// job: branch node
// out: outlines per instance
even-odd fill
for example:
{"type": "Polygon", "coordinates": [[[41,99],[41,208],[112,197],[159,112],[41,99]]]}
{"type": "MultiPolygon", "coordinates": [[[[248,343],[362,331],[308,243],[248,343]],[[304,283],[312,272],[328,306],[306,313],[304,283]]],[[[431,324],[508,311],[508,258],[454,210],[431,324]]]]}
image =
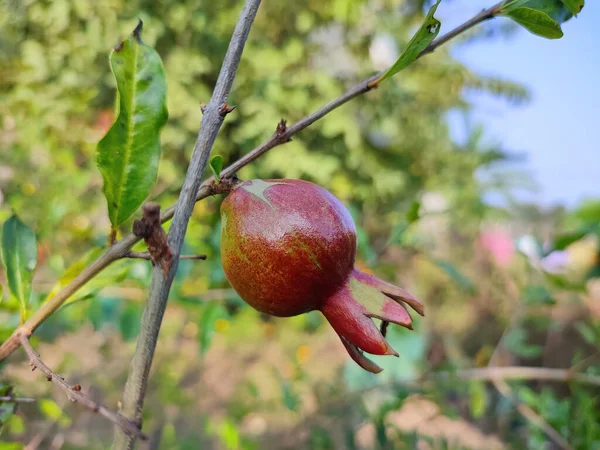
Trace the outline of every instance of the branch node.
{"type": "Polygon", "coordinates": [[[201,103],[200,107],[202,115],[203,114],[206,112],[207,106],[205,103],[201,103]]]}
{"type": "Polygon", "coordinates": [[[220,107],[219,111],[219,115],[222,117],[224,117],[230,113],[234,110],[235,110],[237,106],[228,106],[227,103],[225,103],[220,107]]]}
{"type": "Polygon", "coordinates": [[[148,248],[148,252],[153,265],[161,265],[165,276],[171,266],[172,258],[172,254],[168,245],[167,236],[161,225],[160,214],[160,206],[152,202],[144,204],[143,211],[143,215],[142,219],[136,220],[133,225],[133,233],[138,237],[143,238],[148,248]]]}
{"type": "MultiPolygon", "coordinates": [[[[149,252],[137,252],[129,251],[125,256],[126,258],[135,259],[139,259],[148,260],[152,261],[152,257],[149,252]]],[[[182,260],[206,260],[208,255],[202,254],[196,255],[181,255],[179,259],[182,260]]]]}
{"type": "MultiPolygon", "coordinates": [[[[282,118],[279,123],[278,123],[276,128],[275,135],[280,138],[285,136],[287,131],[287,122],[286,120],[282,118]]],[[[292,140],[290,136],[283,142],[289,142],[292,140]]]]}

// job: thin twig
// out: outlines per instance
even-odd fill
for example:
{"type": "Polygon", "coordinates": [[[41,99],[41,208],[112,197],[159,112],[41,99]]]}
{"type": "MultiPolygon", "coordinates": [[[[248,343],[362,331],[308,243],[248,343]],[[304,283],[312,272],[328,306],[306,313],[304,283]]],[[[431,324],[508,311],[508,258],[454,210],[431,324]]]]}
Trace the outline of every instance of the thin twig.
{"type": "Polygon", "coordinates": [[[540,415],[529,406],[522,402],[514,396],[512,390],[506,381],[498,378],[493,378],[492,382],[497,390],[506,398],[515,404],[517,411],[531,423],[538,427],[558,445],[562,450],[573,450],[573,449],[560,433],[553,427],[540,415]]]}
{"type": "MultiPolygon", "coordinates": [[[[130,251],[126,256],[126,258],[135,259],[152,260],[151,255],[147,252],[136,252],[130,251]]],[[[200,254],[198,255],[182,255],[178,258],[181,260],[206,260],[208,255],[200,254]]]]}
{"type": "Polygon", "coordinates": [[[470,380],[492,380],[496,379],[507,380],[531,380],[544,381],[567,382],[575,382],[600,387],[600,376],[582,373],[575,373],[570,369],[559,369],[540,367],[527,367],[516,366],[512,367],[489,367],[460,370],[455,372],[438,372],[433,376],[440,377],[448,377],[455,376],[461,379],[470,380]]]}
{"type": "MultiPolygon", "coordinates": [[[[563,382],[572,380],[600,386],[600,377],[578,373],[572,369],[561,369],[514,367],[500,367],[494,366],[505,348],[505,341],[508,334],[521,320],[525,309],[518,302],[514,310],[509,324],[504,331],[488,363],[488,367],[484,369],[478,369],[480,373],[488,373],[494,375],[489,378],[497,391],[504,397],[513,403],[520,414],[533,425],[539,428],[563,450],[572,450],[572,448],[559,432],[534,410],[514,396],[511,388],[506,381],[506,377],[498,376],[498,374],[513,374],[518,379],[553,381],[563,382]]],[[[519,288],[511,281],[508,285],[511,290],[510,294],[514,298],[519,298],[519,288]]]]}
{"type": "MultiPolygon", "coordinates": [[[[0,361],[4,360],[18,348],[19,344],[18,334],[22,333],[28,336],[32,334],[38,326],[52,314],[71,296],[110,264],[126,256],[131,249],[140,239],[131,233],[113,245],[52,298],[42,306],[0,346],[0,361]]],[[[232,177],[241,169],[255,160],[268,151],[289,141],[291,137],[306,128],[349,101],[371,90],[369,83],[377,79],[382,74],[377,74],[357,84],[339,97],[280,132],[275,133],[272,137],[224,169],[221,173],[222,180],[232,177]]],[[[499,4],[480,13],[468,21],[435,40],[419,55],[420,57],[432,52],[465,30],[491,18],[490,11],[498,13],[499,4]]],[[[199,201],[217,193],[214,177],[210,177],[203,183],[194,200],[199,201]]],[[[161,224],[172,219],[175,211],[175,205],[165,209],[161,215],[161,224]]]]}
{"type": "Polygon", "coordinates": [[[51,370],[41,359],[31,345],[27,336],[23,335],[19,335],[21,344],[26,352],[33,370],[38,369],[46,376],[46,379],[54,384],[65,393],[71,402],[78,403],[84,406],[93,412],[97,413],[109,420],[134,438],[145,440],[148,439],[135,424],[120,414],[112,412],[109,409],[93,400],[83,393],[79,385],[72,386],[66,382],[64,378],[51,370]]]}
{"type": "Polygon", "coordinates": [[[36,400],[32,398],[24,398],[8,396],[0,396],[0,402],[15,403],[32,403],[36,402],[36,400]]]}
{"type": "MultiPolygon", "coordinates": [[[[148,298],[141,322],[141,326],[122,399],[122,413],[141,425],[142,411],[147,384],[162,320],[173,280],[177,271],[180,253],[201,182],[201,178],[206,168],[211,149],[225,117],[230,110],[227,101],[245,44],[260,4],[262,0],[246,0],[234,30],[211,98],[203,114],[202,121],[185,179],[175,208],[173,221],[168,234],[168,246],[172,255],[172,261],[166,272],[155,265],[152,272],[152,280],[148,298]]],[[[135,441],[117,428],[112,450],[131,450],[135,441]]]]}

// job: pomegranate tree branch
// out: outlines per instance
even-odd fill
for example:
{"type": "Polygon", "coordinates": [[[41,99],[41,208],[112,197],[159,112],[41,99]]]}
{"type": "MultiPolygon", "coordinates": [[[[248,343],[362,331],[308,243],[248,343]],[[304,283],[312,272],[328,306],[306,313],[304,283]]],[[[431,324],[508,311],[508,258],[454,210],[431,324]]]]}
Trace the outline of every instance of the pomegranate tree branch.
{"type": "MultiPolygon", "coordinates": [[[[132,252],[127,253],[126,258],[133,259],[153,260],[149,252],[136,252],[130,251],[132,252]]],[[[182,255],[178,258],[181,260],[206,260],[208,255],[200,254],[198,255],[182,255]]]]}
{"type": "Polygon", "coordinates": [[[51,382],[64,392],[71,402],[78,403],[108,419],[134,439],[135,438],[146,440],[147,438],[135,424],[120,414],[112,412],[104,406],[96,402],[83,393],[79,385],[72,386],[66,382],[64,378],[51,370],[41,359],[31,345],[27,336],[23,334],[19,335],[21,344],[26,352],[33,370],[38,369],[45,375],[47,380],[51,382]]]}
{"type": "MultiPolygon", "coordinates": [[[[106,250],[103,254],[53,297],[43,305],[0,346],[0,361],[4,360],[19,347],[19,334],[31,335],[37,327],[59,308],[65,301],[100,272],[112,263],[127,256],[131,249],[140,239],[133,234],[129,234],[106,250]]],[[[331,112],[355,98],[373,89],[375,85],[369,85],[379,78],[383,72],[362,81],[334,100],[290,126],[278,126],[274,135],[226,168],[221,173],[221,180],[223,181],[270,150],[289,141],[291,137],[324,117],[331,112]]],[[[453,38],[476,25],[494,17],[500,13],[502,2],[491,8],[484,10],[466,22],[433,41],[419,56],[420,57],[432,52],[453,38]]],[[[227,193],[227,183],[215,184],[214,178],[210,177],[202,184],[195,197],[196,202],[217,193],[227,193]]],[[[163,210],[161,217],[161,223],[165,223],[173,218],[175,212],[176,204],[163,210]]],[[[215,101],[205,108],[205,115],[214,116],[215,101]]],[[[218,108],[222,114],[226,114],[229,108],[222,105],[218,108]]],[[[197,140],[195,150],[200,145],[197,140]]],[[[207,120],[203,116],[203,124],[207,120]]]]}
{"type": "MultiPolygon", "coordinates": [[[[206,168],[211,150],[225,117],[232,110],[226,104],[246,41],[261,2],[260,0],[246,0],[234,30],[211,98],[203,113],[202,121],[185,179],[173,215],[173,221],[168,234],[168,245],[171,255],[171,262],[166,271],[155,265],[152,272],[152,280],[147,303],[141,321],[141,326],[122,399],[122,413],[136,422],[141,428],[142,410],[147,384],[162,320],[167,304],[170,289],[178,267],[180,253],[201,182],[201,178],[206,168]]],[[[133,448],[134,440],[117,427],[113,450],[128,450],[133,448]]]]}

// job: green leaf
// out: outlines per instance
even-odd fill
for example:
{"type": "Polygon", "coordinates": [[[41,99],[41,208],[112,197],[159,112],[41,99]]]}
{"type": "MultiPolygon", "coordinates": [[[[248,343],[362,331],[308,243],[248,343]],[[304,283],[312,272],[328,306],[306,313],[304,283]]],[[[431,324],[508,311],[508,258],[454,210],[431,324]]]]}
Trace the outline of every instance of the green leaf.
{"type": "Polygon", "coordinates": [[[469,386],[469,405],[471,414],[473,418],[478,419],[484,415],[487,408],[488,402],[488,397],[485,385],[483,382],[472,382],[469,386]]]}
{"type": "Polygon", "coordinates": [[[526,286],[523,292],[523,297],[526,303],[532,305],[553,305],[555,302],[551,293],[543,286],[538,285],[536,286],[526,286]]]}
{"type": "MultiPolygon", "coordinates": [[[[13,416],[17,408],[17,404],[13,402],[0,402],[0,430],[2,429],[3,425],[7,423],[9,419],[13,416]]],[[[10,396],[12,392],[12,387],[8,386],[9,385],[0,384],[0,396],[10,396]]]]}
{"type": "Polygon", "coordinates": [[[103,249],[99,247],[91,249],[87,252],[79,259],[69,266],[65,272],[54,285],[46,297],[44,303],[48,301],[52,298],[66,286],[70,283],[93,261],[102,253],[103,249]]]}
{"type": "Polygon", "coordinates": [[[546,14],[553,20],[559,24],[561,24],[573,17],[572,11],[565,5],[565,1],[561,0],[518,0],[510,3],[508,6],[503,8],[506,11],[512,11],[524,7],[536,10],[546,14]]]}
{"type": "MultiPolygon", "coordinates": [[[[70,304],[93,297],[102,289],[108,286],[113,286],[119,283],[125,279],[129,273],[130,269],[130,261],[122,260],[112,264],[107,268],[101,272],[71,296],[63,305],[63,307],[70,304]]],[[[45,299],[44,302],[48,301],[76,278],[86,268],[101,255],[105,249],[98,247],[90,250],[70,266],[55,284],[50,292],[45,299]]]]}
{"type": "Polygon", "coordinates": [[[544,12],[530,8],[522,7],[510,11],[506,15],[532,33],[550,39],[557,39],[562,37],[563,35],[560,25],[544,12]]]}
{"type": "Polygon", "coordinates": [[[217,182],[221,181],[220,180],[220,174],[223,168],[224,163],[223,161],[223,157],[219,155],[215,155],[210,161],[209,165],[212,172],[217,182]]]}
{"type": "Polygon", "coordinates": [[[527,343],[527,334],[525,330],[520,328],[515,328],[506,335],[504,343],[505,347],[512,353],[523,358],[533,358],[539,356],[542,351],[542,347],[538,345],[532,345],[527,343]]]}
{"type": "Polygon", "coordinates": [[[572,14],[576,16],[583,8],[585,4],[585,0],[562,0],[562,1],[566,7],[570,10],[572,14]]]}
{"type": "Polygon", "coordinates": [[[4,223],[2,230],[2,240],[1,253],[9,289],[20,305],[22,319],[24,319],[31,292],[31,282],[37,263],[37,246],[36,237],[34,231],[22,222],[17,216],[13,215],[4,223]]]}
{"type": "Polygon", "coordinates": [[[462,289],[466,291],[471,293],[475,292],[475,287],[471,280],[459,271],[455,266],[450,263],[446,261],[434,260],[433,262],[442,270],[462,289]]]}
{"type": "Polygon", "coordinates": [[[563,250],[573,243],[581,239],[594,230],[595,227],[583,227],[582,229],[569,233],[562,234],[556,237],[553,244],[553,250],[563,250]]]}
{"type": "Polygon", "coordinates": [[[38,406],[42,415],[48,419],[53,422],[57,422],[60,426],[65,427],[70,426],[71,420],[68,416],[64,414],[63,410],[57,403],[50,399],[39,399],[38,406]]]}
{"type": "Polygon", "coordinates": [[[118,118],[98,145],[97,152],[97,164],[104,180],[104,193],[107,200],[110,221],[114,229],[130,217],[140,206],[148,196],[157,176],[160,154],[159,131],[166,122],[168,115],[166,105],[166,82],[161,58],[155,50],[141,41],[141,20],[130,38],[124,41],[111,52],[110,59],[111,68],[116,80],[118,93],[118,118]]]}
{"type": "Polygon", "coordinates": [[[198,327],[199,331],[197,336],[200,347],[201,354],[204,355],[210,346],[215,330],[215,323],[218,319],[226,317],[226,312],[222,305],[212,302],[206,305],[201,315],[198,327]]]}
{"type": "Polygon", "coordinates": [[[438,35],[441,27],[441,22],[434,17],[434,15],[441,0],[437,0],[435,4],[430,8],[424,22],[408,44],[407,47],[399,58],[377,81],[378,83],[394,75],[412,64],[427,47],[438,35]]]}
{"type": "Polygon", "coordinates": [[[138,334],[140,329],[141,317],[141,312],[139,307],[135,304],[131,303],[127,303],[121,314],[119,321],[119,326],[122,338],[126,341],[129,341],[135,338],[138,334]]]}
{"type": "Polygon", "coordinates": [[[406,218],[409,224],[411,224],[418,220],[420,217],[420,202],[416,201],[414,201],[411,205],[409,210],[407,213],[406,218]]]}
{"type": "Polygon", "coordinates": [[[299,404],[299,400],[298,396],[294,391],[292,386],[290,382],[277,373],[278,380],[280,385],[281,395],[282,402],[285,407],[291,411],[297,411],[299,404]]]}
{"type": "Polygon", "coordinates": [[[584,322],[580,322],[576,324],[576,328],[587,343],[595,347],[600,341],[600,328],[597,330],[592,326],[584,322]]]}
{"type": "Polygon", "coordinates": [[[20,443],[0,442],[0,450],[20,450],[24,448],[24,445],[20,443]]]}

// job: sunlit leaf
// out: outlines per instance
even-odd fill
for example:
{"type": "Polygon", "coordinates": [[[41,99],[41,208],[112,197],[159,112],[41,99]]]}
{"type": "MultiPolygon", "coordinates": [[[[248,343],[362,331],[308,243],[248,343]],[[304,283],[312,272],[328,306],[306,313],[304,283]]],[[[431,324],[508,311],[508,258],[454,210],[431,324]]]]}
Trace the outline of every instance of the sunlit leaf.
{"type": "Polygon", "coordinates": [[[394,75],[412,64],[427,47],[438,35],[441,27],[441,22],[434,17],[434,15],[441,0],[437,0],[435,4],[430,9],[423,23],[417,32],[409,42],[407,47],[396,62],[376,81],[380,82],[394,75]]]}
{"type": "Polygon", "coordinates": [[[488,397],[485,384],[482,382],[472,382],[469,386],[469,406],[471,414],[475,419],[479,419],[484,415],[488,405],[488,397]]]}
{"type": "Polygon", "coordinates": [[[70,283],[93,261],[102,253],[103,249],[99,247],[90,250],[84,254],[81,258],[74,262],[65,272],[54,285],[46,297],[44,302],[48,301],[52,298],[66,286],[70,283]]]}
{"type": "Polygon", "coordinates": [[[220,174],[223,168],[224,163],[223,158],[223,157],[219,155],[215,155],[210,161],[209,165],[212,172],[214,176],[217,181],[220,181],[220,174]]]}
{"type": "MultiPolygon", "coordinates": [[[[126,278],[129,272],[130,266],[130,261],[122,260],[112,264],[97,275],[72,295],[68,299],[63,305],[63,307],[72,303],[90,298],[106,287],[115,286],[126,278]]],[[[47,302],[78,276],[94,261],[99,257],[105,249],[98,247],[90,250],[70,266],[54,285],[49,294],[45,298],[44,302],[47,302]]]]}
{"type": "Polygon", "coordinates": [[[506,15],[521,25],[532,33],[550,39],[557,39],[562,37],[563,35],[560,25],[544,12],[530,8],[523,7],[512,10],[508,13],[506,15]]]}
{"type": "Polygon", "coordinates": [[[420,202],[416,201],[414,201],[411,205],[408,212],[407,213],[406,218],[409,224],[413,223],[416,221],[420,218],[420,202]]]}
{"type": "Polygon", "coordinates": [[[70,417],[64,414],[63,410],[57,403],[50,399],[39,399],[38,406],[42,415],[51,421],[59,424],[60,426],[65,427],[70,425],[71,421],[70,417]]]}
{"type": "Polygon", "coordinates": [[[166,105],[166,82],[161,59],[155,50],[141,41],[141,21],[130,37],[113,50],[110,56],[110,64],[117,83],[119,113],[117,119],[103,139],[99,142],[97,152],[97,164],[104,180],[104,193],[107,200],[111,225],[115,228],[129,218],[140,206],[148,196],[157,176],[160,154],[159,131],[166,121],[168,115],[166,105]]]}
{"type": "Polygon", "coordinates": [[[37,246],[36,237],[34,231],[22,222],[17,216],[13,215],[4,224],[2,230],[2,238],[1,253],[9,289],[12,294],[18,301],[20,306],[22,319],[24,318],[31,293],[31,283],[37,263],[37,246]]]}
{"type": "MultiPolygon", "coordinates": [[[[24,444],[15,442],[0,442],[0,450],[20,450],[24,448],[24,444]]],[[[0,430],[1,432],[1,427],[0,430]]]]}
{"type": "Polygon", "coordinates": [[[563,33],[560,25],[568,20],[580,11],[584,4],[583,0],[519,0],[512,2],[508,2],[506,7],[503,10],[503,14],[509,17],[533,33],[551,39],[557,39],[562,37],[563,33]]]}

